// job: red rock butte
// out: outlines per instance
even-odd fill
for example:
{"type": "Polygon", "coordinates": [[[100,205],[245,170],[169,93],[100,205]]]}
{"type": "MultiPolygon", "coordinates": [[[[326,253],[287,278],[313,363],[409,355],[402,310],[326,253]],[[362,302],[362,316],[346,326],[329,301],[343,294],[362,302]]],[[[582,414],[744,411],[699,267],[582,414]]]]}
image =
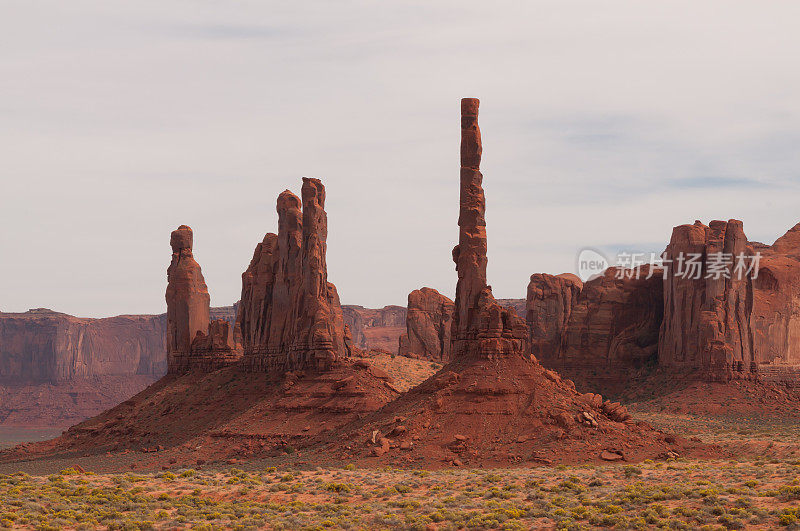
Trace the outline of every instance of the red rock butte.
{"type": "Polygon", "coordinates": [[[325,210],[325,189],[319,179],[303,178],[302,200],[286,189],[277,199],[278,234],[268,233],[257,246],[248,269],[242,274],[242,295],[238,320],[244,351],[243,367],[250,370],[282,372],[307,369],[326,370],[349,355],[342,311],[336,287],[327,280],[326,252],[327,248],[327,216],[325,210]]]}
{"type": "Polygon", "coordinates": [[[797,303],[800,298],[800,223],[791,229],[771,246],[747,241],[741,220],[712,221],[707,227],[697,220],[694,224],[675,227],[666,252],[665,260],[667,271],[664,282],[664,314],[659,343],[659,364],[665,367],[697,369],[711,380],[725,380],[741,378],[800,383],[800,344],[797,340],[800,318],[797,303]],[[698,275],[682,275],[678,258],[682,253],[685,257],[693,254],[701,257],[698,275]],[[720,263],[715,257],[731,257],[720,263]]]}
{"type": "Polygon", "coordinates": [[[440,361],[449,361],[451,345],[451,325],[454,308],[454,302],[434,289],[424,287],[413,291],[408,296],[408,301],[406,321],[406,331],[399,339],[398,353],[405,356],[425,358],[440,361]]]}
{"type": "Polygon", "coordinates": [[[631,387],[632,378],[641,383],[653,372],[662,380],[676,383],[690,378],[719,383],[734,380],[800,385],[800,345],[796,340],[800,319],[795,303],[800,297],[800,223],[770,246],[747,240],[740,220],[729,220],[676,226],[664,254],[664,267],[643,266],[635,270],[612,268],[583,285],[546,274],[533,274],[529,285],[527,321],[530,328],[533,354],[546,366],[574,380],[579,386],[605,393],[618,394],[631,387]]]}

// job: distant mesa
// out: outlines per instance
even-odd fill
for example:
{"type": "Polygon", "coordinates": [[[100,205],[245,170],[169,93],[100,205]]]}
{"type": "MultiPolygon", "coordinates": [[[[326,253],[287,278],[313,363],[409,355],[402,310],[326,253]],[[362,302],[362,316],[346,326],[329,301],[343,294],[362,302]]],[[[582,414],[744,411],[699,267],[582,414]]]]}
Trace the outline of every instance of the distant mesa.
{"type": "Polygon", "coordinates": [[[402,334],[406,331],[407,311],[406,307],[394,305],[390,305],[377,309],[367,308],[357,305],[342,305],[343,315],[345,326],[349,328],[351,335],[351,345],[354,351],[368,351],[390,353],[398,353],[398,342],[402,334]]]}

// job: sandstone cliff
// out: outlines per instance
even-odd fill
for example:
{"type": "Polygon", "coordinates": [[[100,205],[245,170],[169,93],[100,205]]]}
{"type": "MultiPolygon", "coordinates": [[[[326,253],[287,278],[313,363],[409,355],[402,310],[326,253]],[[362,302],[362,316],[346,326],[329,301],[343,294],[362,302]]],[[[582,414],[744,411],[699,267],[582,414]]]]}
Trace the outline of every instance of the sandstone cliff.
{"type": "Polygon", "coordinates": [[[24,313],[0,313],[0,424],[19,426],[68,426],[124,401],[166,373],[166,315],[134,315],[97,319],[80,318],[40,308],[24,313]]]}
{"type": "Polygon", "coordinates": [[[527,291],[526,310],[526,321],[529,328],[531,352],[536,358],[543,362],[556,356],[560,350],[562,341],[573,307],[576,303],[583,284],[577,276],[570,274],[555,275],[543,274],[532,274],[530,280],[527,291]]]}
{"type": "Polygon", "coordinates": [[[590,280],[581,289],[579,280],[572,275],[555,276],[539,274],[532,275],[529,287],[528,316],[533,354],[546,366],[575,381],[579,388],[606,393],[616,393],[624,389],[632,375],[641,369],[656,364],[658,338],[663,312],[662,279],[663,271],[657,267],[651,274],[649,266],[644,266],[637,271],[608,268],[603,275],[590,280]]]}
{"type": "Polygon", "coordinates": [[[740,220],[713,221],[707,226],[698,221],[692,225],[676,226],[666,251],[667,273],[664,283],[665,313],[659,341],[659,362],[661,366],[697,370],[709,379],[758,378],[796,383],[800,374],[800,344],[797,340],[800,326],[800,225],[794,227],[771,246],[748,242],[740,220]],[[700,257],[691,264],[686,259],[690,255],[700,257]]]}

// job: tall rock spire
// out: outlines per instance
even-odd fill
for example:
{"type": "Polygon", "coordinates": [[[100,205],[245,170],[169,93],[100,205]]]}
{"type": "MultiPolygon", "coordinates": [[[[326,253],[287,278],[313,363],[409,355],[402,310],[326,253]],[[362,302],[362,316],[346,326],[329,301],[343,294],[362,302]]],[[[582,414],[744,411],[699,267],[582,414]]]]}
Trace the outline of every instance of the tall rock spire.
{"type": "Polygon", "coordinates": [[[193,230],[186,225],[182,225],[171,233],[170,243],[172,248],[172,259],[167,272],[168,284],[166,292],[167,312],[167,355],[169,372],[176,372],[179,360],[189,356],[191,345],[198,332],[206,333],[209,327],[210,317],[210,296],[199,265],[195,260],[192,253],[193,241],[193,230]]]}
{"type": "Polygon", "coordinates": [[[303,212],[302,249],[302,282],[297,305],[298,313],[293,353],[290,357],[290,367],[312,366],[322,369],[329,368],[331,364],[345,355],[344,336],[344,324],[338,294],[334,285],[328,282],[326,258],[327,244],[327,215],[325,209],[325,188],[319,179],[304,178],[301,191],[303,212]]]}
{"type": "Polygon", "coordinates": [[[327,215],[325,211],[325,188],[319,179],[303,178],[302,200],[288,190],[279,195],[277,205],[279,230],[277,236],[269,233],[257,248],[248,270],[243,275],[242,304],[238,320],[242,332],[246,367],[252,370],[284,371],[311,368],[325,370],[348,353],[344,338],[344,324],[339,300],[335,286],[327,281],[326,251],[327,247],[327,215]]]}
{"type": "Polygon", "coordinates": [[[453,257],[458,275],[454,314],[452,324],[452,359],[472,355],[493,356],[498,354],[527,353],[527,326],[514,312],[500,306],[492,296],[491,287],[487,285],[487,243],[485,213],[485,200],[480,169],[482,146],[478,118],[479,99],[465,98],[461,100],[460,196],[459,224],[459,243],[453,250],[453,257]]]}

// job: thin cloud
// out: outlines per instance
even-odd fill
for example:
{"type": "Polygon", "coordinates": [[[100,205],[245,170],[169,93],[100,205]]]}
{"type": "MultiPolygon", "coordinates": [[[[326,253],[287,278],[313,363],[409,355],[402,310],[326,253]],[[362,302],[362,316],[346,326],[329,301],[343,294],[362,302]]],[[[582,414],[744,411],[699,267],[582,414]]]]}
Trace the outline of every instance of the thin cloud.
{"type": "Polygon", "coordinates": [[[667,180],[665,184],[668,187],[679,189],[695,189],[734,188],[764,186],[766,184],[756,179],[752,179],[735,177],[721,177],[703,176],[699,175],[693,177],[667,180]]]}
{"type": "Polygon", "coordinates": [[[170,30],[172,33],[191,36],[202,39],[236,40],[241,39],[251,40],[258,39],[274,40],[285,38],[293,33],[286,28],[269,26],[255,25],[224,25],[220,24],[202,25],[195,25],[173,26],[170,30]]]}

